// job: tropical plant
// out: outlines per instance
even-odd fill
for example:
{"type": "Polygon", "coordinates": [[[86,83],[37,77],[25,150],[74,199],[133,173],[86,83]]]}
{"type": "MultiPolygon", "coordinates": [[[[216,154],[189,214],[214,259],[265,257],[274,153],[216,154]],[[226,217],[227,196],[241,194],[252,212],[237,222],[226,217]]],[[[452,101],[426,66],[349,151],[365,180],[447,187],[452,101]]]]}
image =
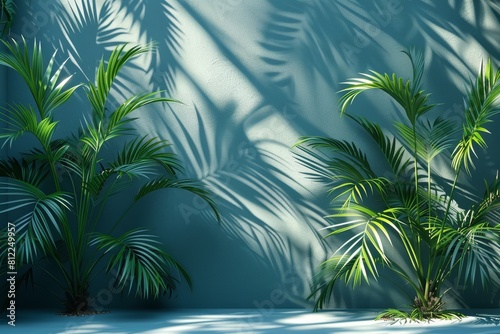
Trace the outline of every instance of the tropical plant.
{"type": "Polygon", "coordinates": [[[0,0],[0,23],[3,27],[2,32],[2,37],[10,29],[13,23],[15,14],[15,5],[13,0],[0,0]]]}
{"type": "Polygon", "coordinates": [[[328,192],[332,197],[332,214],[327,217],[332,220],[327,237],[347,236],[332,256],[321,264],[314,276],[310,298],[315,300],[315,310],[324,307],[333,295],[335,285],[340,279],[353,287],[380,277],[382,270],[394,273],[408,287],[413,290],[408,308],[385,310],[378,318],[401,318],[417,320],[436,318],[461,318],[462,314],[444,309],[445,282],[450,281],[474,284],[479,280],[484,287],[497,282],[500,268],[500,181],[498,176],[486,184],[482,198],[473,197],[461,186],[472,174],[478,148],[486,148],[485,135],[494,115],[499,112],[500,70],[495,70],[490,60],[481,65],[479,72],[468,93],[463,124],[459,126],[452,120],[433,113],[438,105],[429,103],[429,95],[421,89],[421,80],[424,69],[423,55],[413,49],[406,52],[413,69],[412,79],[405,80],[397,75],[381,74],[374,71],[348,81],[340,99],[340,114],[349,117],[367,134],[378,148],[368,156],[355,142],[325,137],[303,137],[297,142],[298,154],[322,181],[328,183],[328,192]],[[379,90],[389,95],[402,110],[401,121],[396,121],[393,128],[385,129],[375,122],[361,116],[348,114],[347,109],[358,95],[369,90],[379,90]],[[447,162],[449,169],[445,172],[441,170],[447,162]],[[453,176],[447,179],[446,173],[453,176]],[[463,129],[461,137],[458,132],[463,129]]]}
{"type": "MultiPolygon", "coordinates": [[[[130,293],[135,289],[137,296],[155,298],[172,292],[181,277],[191,286],[191,281],[184,268],[168,254],[158,240],[142,226],[125,232],[120,227],[127,212],[145,196],[160,189],[175,188],[186,190],[199,196],[208,203],[219,221],[218,211],[210,194],[197,179],[177,178],[182,166],[175,153],[169,151],[169,143],[162,139],[134,134],[131,115],[147,105],[177,102],[159,91],[133,95],[121,102],[112,101],[113,82],[130,59],[151,51],[151,46],[117,46],[107,60],[101,59],[97,67],[95,83],[69,86],[70,77],[62,78],[65,63],[56,67],[56,52],[45,65],[41,45],[35,41],[31,51],[24,39],[19,43],[15,41],[5,42],[6,52],[0,54],[0,64],[11,68],[24,79],[33,97],[34,106],[26,104],[12,104],[5,107],[0,114],[5,125],[0,134],[5,144],[10,146],[22,136],[30,134],[37,142],[30,151],[0,160],[0,193],[4,198],[0,204],[0,211],[9,213],[16,226],[16,256],[20,281],[33,281],[34,267],[48,275],[64,290],[64,295],[53,293],[65,303],[67,313],[83,313],[92,311],[93,298],[89,294],[89,286],[99,273],[113,274],[116,291],[126,290],[130,293]],[[55,119],[55,114],[82,85],[85,90],[91,112],[84,119],[78,131],[63,138],[56,138],[55,132],[61,123],[55,119]],[[130,205],[113,206],[113,210],[123,210],[122,214],[103,220],[104,210],[114,196],[123,192],[131,184],[140,187],[130,205]],[[53,261],[60,275],[45,268],[47,260],[53,261]]],[[[6,241],[0,245],[0,257],[5,257],[6,241]]],[[[6,238],[6,228],[0,238],[6,238]]]]}

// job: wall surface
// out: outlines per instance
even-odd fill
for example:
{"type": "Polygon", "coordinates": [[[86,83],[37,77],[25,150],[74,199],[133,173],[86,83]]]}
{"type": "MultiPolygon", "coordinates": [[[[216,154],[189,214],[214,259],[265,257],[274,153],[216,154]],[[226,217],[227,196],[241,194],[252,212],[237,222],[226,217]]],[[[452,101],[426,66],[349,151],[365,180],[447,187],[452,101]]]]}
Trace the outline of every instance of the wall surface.
{"type": "MultiPolygon", "coordinates": [[[[147,227],[160,237],[170,254],[183,264],[194,281],[192,292],[184,282],[170,299],[164,298],[154,303],[113,296],[112,305],[187,307],[238,308],[249,307],[268,311],[284,307],[311,307],[306,298],[313,269],[339,246],[334,240],[324,241],[322,227],[327,226],[328,202],[323,187],[305,176],[290,147],[303,135],[327,135],[348,140],[360,140],[355,127],[344,118],[339,118],[337,104],[341,82],[369,69],[390,73],[395,71],[409,78],[411,70],[402,50],[413,46],[425,52],[424,85],[445,116],[460,119],[466,86],[481,62],[490,56],[497,65],[500,59],[500,6],[497,1],[475,0],[377,0],[371,1],[349,0],[178,0],[19,0],[17,20],[11,37],[40,40],[48,58],[57,48],[60,62],[69,57],[68,74],[74,74],[72,82],[93,81],[96,63],[118,44],[157,42],[157,52],[137,59],[124,73],[114,93],[117,100],[129,93],[160,89],[184,103],[143,109],[136,124],[137,132],[170,140],[186,167],[185,175],[201,179],[215,193],[224,221],[218,225],[207,206],[194,196],[178,191],[163,191],[143,201],[127,219],[127,224],[147,227]]],[[[392,283],[382,280],[380,284],[361,287],[353,292],[340,285],[331,307],[384,307],[405,305],[406,300],[392,283]]],[[[357,100],[353,109],[386,125],[398,118],[399,111],[385,96],[368,94],[357,100]]],[[[83,91],[79,91],[66,108],[57,112],[66,129],[76,129],[89,107],[83,91]]],[[[474,298],[472,293],[452,302],[460,306],[499,306],[499,291],[490,291],[488,298],[474,298]]],[[[485,163],[479,166],[482,177],[489,178],[495,174],[500,162],[494,148],[482,156],[485,163]]],[[[9,74],[8,101],[27,99],[26,90],[17,77],[9,74]]],[[[122,207],[120,198],[107,214],[114,214],[122,207]]],[[[38,303],[44,305],[48,302],[41,297],[38,303]]],[[[105,286],[109,277],[100,282],[105,286]]]]}

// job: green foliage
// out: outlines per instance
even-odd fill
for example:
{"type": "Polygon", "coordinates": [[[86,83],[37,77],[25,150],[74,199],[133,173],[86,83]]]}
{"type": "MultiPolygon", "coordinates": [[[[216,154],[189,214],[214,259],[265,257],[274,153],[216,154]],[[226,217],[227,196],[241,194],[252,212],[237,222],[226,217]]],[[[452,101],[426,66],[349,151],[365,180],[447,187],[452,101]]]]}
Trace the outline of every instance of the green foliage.
{"type": "Polygon", "coordinates": [[[489,133],[488,127],[499,110],[500,94],[500,70],[494,69],[490,59],[481,68],[468,93],[461,139],[456,132],[461,126],[439,116],[432,116],[437,106],[429,103],[427,94],[420,87],[424,67],[423,56],[413,50],[406,52],[413,67],[413,80],[405,80],[396,74],[381,74],[374,71],[348,81],[340,99],[340,115],[346,115],[362,129],[380,150],[371,154],[371,160],[354,142],[322,137],[302,137],[295,146],[301,150],[300,160],[329,185],[333,213],[329,217],[334,223],[326,228],[332,230],[326,237],[342,235],[347,237],[331,257],[320,265],[314,277],[310,298],[316,298],[315,310],[324,307],[333,294],[335,286],[340,278],[354,287],[364,282],[368,283],[380,276],[379,267],[387,268],[402,280],[404,286],[411,287],[415,293],[411,311],[387,310],[378,318],[421,320],[434,318],[451,319],[461,318],[460,314],[444,310],[442,285],[453,275],[466,284],[474,284],[479,280],[484,287],[497,282],[500,265],[500,226],[499,222],[500,182],[498,178],[486,183],[483,198],[472,199],[468,196],[460,196],[459,179],[471,175],[477,148],[486,148],[485,134],[489,133]],[[372,88],[385,92],[402,108],[404,121],[394,123],[392,128],[384,129],[378,124],[360,116],[347,114],[347,110],[358,95],[372,88]],[[448,162],[450,172],[454,173],[452,180],[443,182],[435,158],[441,163],[448,162]],[[389,250],[397,245],[403,252],[404,258],[392,256],[389,250]],[[468,203],[468,208],[459,207],[458,203],[468,203]],[[325,167],[318,169],[318,162],[325,167]],[[315,158],[307,161],[307,156],[315,158]]]}
{"type": "Polygon", "coordinates": [[[9,31],[13,23],[15,15],[15,7],[14,0],[0,0],[0,25],[3,25],[2,34],[0,35],[4,36],[7,31],[9,31]]]}
{"type": "MultiPolygon", "coordinates": [[[[36,105],[20,104],[7,105],[0,112],[0,119],[5,125],[0,134],[4,146],[11,146],[21,137],[29,134],[36,142],[31,151],[0,160],[0,195],[4,198],[0,203],[0,213],[11,213],[17,228],[17,256],[18,270],[32,273],[32,268],[37,267],[56,281],[64,291],[64,302],[70,313],[83,312],[90,308],[92,299],[89,295],[89,285],[101,270],[115,274],[115,287],[131,291],[134,286],[136,294],[144,298],[156,298],[164,294],[170,294],[181,277],[191,286],[191,280],[183,267],[164,251],[156,237],[143,230],[133,230],[117,235],[115,231],[129,210],[145,196],[160,189],[181,189],[192,193],[207,201],[219,221],[219,213],[209,191],[198,180],[177,178],[183,167],[175,154],[169,151],[170,143],[157,137],[139,136],[132,131],[131,125],[134,120],[130,116],[146,105],[178,102],[162,96],[163,91],[132,95],[111,111],[108,101],[113,84],[120,71],[130,59],[151,51],[149,46],[117,46],[107,60],[101,59],[96,71],[95,83],[69,85],[70,77],[61,78],[66,62],[56,68],[56,52],[45,65],[41,44],[35,41],[31,49],[23,38],[21,43],[14,41],[4,42],[7,51],[0,54],[0,64],[11,68],[24,79],[36,105]],[[85,118],[77,132],[64,138],[55,138],[55,133],[60,123],[55,118],[56,113],[81,86],[85,89],[91,112],[85,118]],[[121,207],[114,221],[103,222],[101,214],[111,198],[128,187],[133,182],[139,182],[140,188],[129,206],[121,207]],[[46,260],[53,260],[61,275],[46,271],[43,267],[46,260]],[[122,138],[124,143],[113,157],[106,148],[118,145],[115,138],[122,138]],[[100,263],[109,258],[107,267],[100,263]]],[[[6,242],[0,245],[0,256],[5,256],[6,242]]],[[[0,231],[0,241],[6,236],[6,229],[0,231]]]]}
{"type": "Polygon", "coordinates": [[[464,315],[458,312],[447,310],[443,310],[429,311],[424,313],[418,308],[414,308],[410,311],[404,311],[396,309],[388,309],[380,313],[376,318],[376,320],[393,320],[405,322],[416,322],[424,320],[438,319],[443,320],[459,320],[464,318],[464,315]]]}

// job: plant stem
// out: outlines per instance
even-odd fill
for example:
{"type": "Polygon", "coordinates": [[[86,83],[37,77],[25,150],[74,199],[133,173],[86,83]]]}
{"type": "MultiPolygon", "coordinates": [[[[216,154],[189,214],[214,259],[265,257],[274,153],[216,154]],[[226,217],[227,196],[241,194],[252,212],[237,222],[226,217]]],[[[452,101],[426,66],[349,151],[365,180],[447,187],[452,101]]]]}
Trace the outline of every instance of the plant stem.
{"type": "Polygon", "coordinates": [[[421,241],[420,230],[421,232],[420,200],[419,196],[418,173],[418,163],[417,142],[417,138],[416,119],[412,124],[413,138],[413,142],[414,146],[413,148],[414,170],[414,181],[416,200],[416,214],[417,212],[416,222],[419,227],[417,235],[416,233],[417,251],[418,256],[417,260],[419,264],[418,269],[420,279],[421,283],[424,276],[422,257],[421,241]]]}

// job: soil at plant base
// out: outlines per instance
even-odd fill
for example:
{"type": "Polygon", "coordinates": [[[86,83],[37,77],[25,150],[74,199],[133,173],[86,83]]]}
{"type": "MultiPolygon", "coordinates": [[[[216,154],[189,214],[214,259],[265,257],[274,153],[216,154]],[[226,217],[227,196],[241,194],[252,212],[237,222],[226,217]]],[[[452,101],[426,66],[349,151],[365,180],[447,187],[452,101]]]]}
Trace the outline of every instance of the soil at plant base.
{"type": "Polygon", "coordinates": [[[88,310],[85,310],[81,311],[66,311],[58,313],[58,315],[65,316],[86,316],[102,314],[107,314],[111,312],[109,311],[104,311],[88,310]]]}

